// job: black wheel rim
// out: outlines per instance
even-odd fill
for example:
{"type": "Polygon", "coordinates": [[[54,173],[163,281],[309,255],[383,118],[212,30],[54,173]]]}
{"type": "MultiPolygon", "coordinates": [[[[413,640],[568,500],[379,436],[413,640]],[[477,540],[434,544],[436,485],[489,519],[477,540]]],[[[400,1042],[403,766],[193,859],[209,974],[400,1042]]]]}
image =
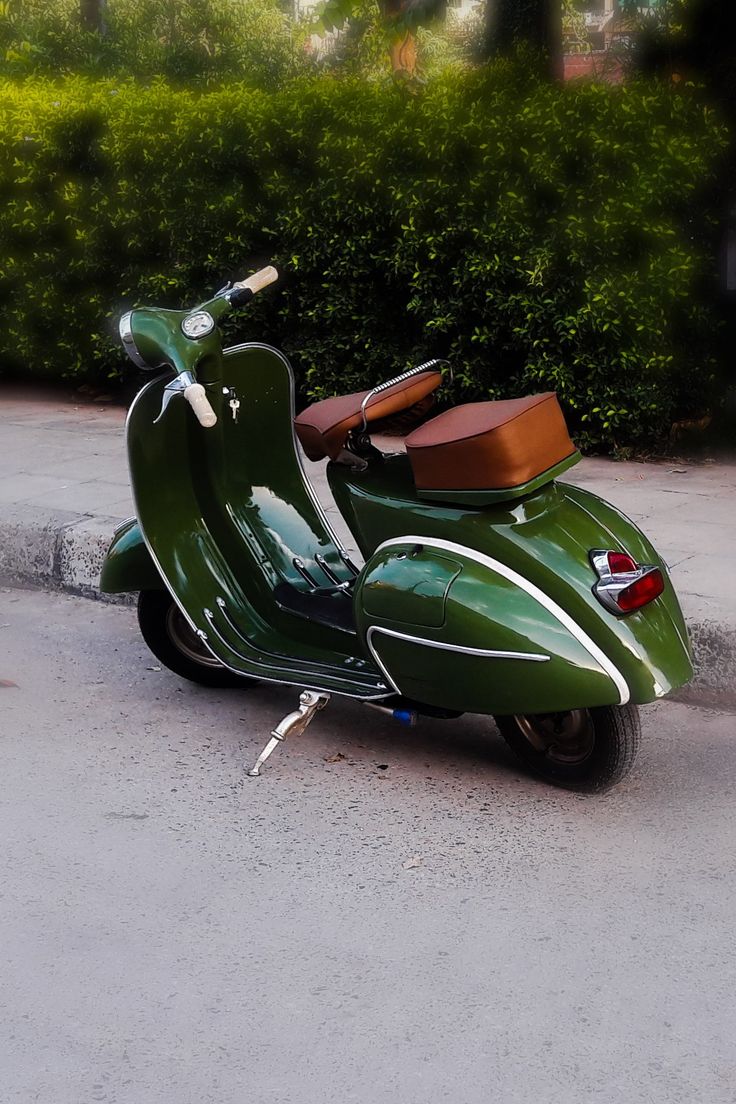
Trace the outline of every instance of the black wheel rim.
{"type": "Polygon", "coordinates": [[[514,719],[519,730],[535,752],[551,762],[569,766],[582,764],[591,756],[595,742],[595,727],[589,710],[582,709],[565,712],[533,715],[515,715],[514,719]]]}

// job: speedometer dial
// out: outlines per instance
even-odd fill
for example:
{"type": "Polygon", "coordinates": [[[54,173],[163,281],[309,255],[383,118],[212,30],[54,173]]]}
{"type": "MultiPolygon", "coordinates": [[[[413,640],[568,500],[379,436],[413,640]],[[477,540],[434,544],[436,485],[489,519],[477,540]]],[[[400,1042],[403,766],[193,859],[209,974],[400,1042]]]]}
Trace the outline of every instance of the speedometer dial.
{"type": "Polygon", "coordinates": [[[213,330],[215,323],[211,314],[206,311],[198,311],[184,318],[181,326],[183,333],[188,337],[192,339],[202,338],[207,335],[213,330]]]}

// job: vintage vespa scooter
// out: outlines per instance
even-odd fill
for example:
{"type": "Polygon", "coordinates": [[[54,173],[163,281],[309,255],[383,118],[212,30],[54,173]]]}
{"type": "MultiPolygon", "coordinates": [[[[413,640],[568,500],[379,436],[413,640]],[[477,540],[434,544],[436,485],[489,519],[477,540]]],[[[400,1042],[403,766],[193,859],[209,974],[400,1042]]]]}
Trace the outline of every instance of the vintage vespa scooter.
{"type": "Polygon", "coordinates": [[[411,723],[419,713],[450,718],[469,712],[489,715],[526,766],[553,783],[579,790],[606,790],[630,771],[640,740],[637,705],[657,699],[687,681],[692,672],[686,628],[665,564],[641,532],[615,508],[585,490],[556,481],[578,458],[554,394],[457,406],[420,425],[406,437],[407,455],[382,455],[370,441],[371,423],[412,407],[439,387],[441,362],[431,361],[366,392],[318,401],[294,419],[294,388],[290,364],[278,350],[255,342],[223,350],[217,321],[278,277],[268,267],[188,312],[145,307],[128,312],[119,323],[124,349],[139,367],[168,369],[139,393],[127,418],[127,447],[137,516],[117,529],[104,565],[100,587],[107,592],[139,591],[139,621],[144,638],[159,660],[180,675],[210,686],[242,686],[257,679],[303,687],[298,708],[276,726],[251,775],[286,735],[302,731],[334,693],[348,696],[411,723]],[[302,468],[294,431],[310,461],[327,458],[330,490],[366,562],[358,568],[335,536],[302,468]]]}

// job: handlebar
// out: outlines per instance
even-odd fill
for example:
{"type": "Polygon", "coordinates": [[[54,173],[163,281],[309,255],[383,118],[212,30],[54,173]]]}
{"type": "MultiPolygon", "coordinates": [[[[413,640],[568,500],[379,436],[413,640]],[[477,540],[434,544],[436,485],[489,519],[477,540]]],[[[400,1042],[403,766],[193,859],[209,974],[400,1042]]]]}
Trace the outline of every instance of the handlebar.
{"type": "MultiPolygon", "coordinates": [[[[278,279],[278,272],[274,266],[266,266],[245,279],[233,284],[200,309],[205,310],[217,321],[228,309],[244,305],[258,292],[278,279]]],[[[189,382],[183,392],[199,422],[205,428],[212,428],[217,422],[217,417],[210,403],[203,386],[195,382],[189,382]]],[[[189,380],[194,379],[190,373],[189,380]]]]}
{"type": "Polygon", "coordinates": [[[139,367],[151,369],[161,366],[171,367],[177,376],[164,390],[161,411],[156,421],[160,421],[173,397],[178,394],[184,395],[201,425],[206,428],[214,426],[218,420],[203,386],[196,381],[200,370],[204,383],[214,383],[219,379],[222,345],[217,323],[231,310],[244,305],[257,293],[278,279],[277,268],[268,265],[240,282],[227,285],[212,298],[189,311],[180,311],[151,307],[134,308],[123,316],[120,323],[120,335],[127,353],[139,367]]]}
{"type": "Polygon", "coordinates": [[[198,383],[193,383],[186,387],[183,393],[185,398],[191,407],[201,425],[206,428],[210,428],[215,425],[217,421],[217,417],[207,397],[204,387],[198,383]]]}
{"type": "Polygon", "coordinates": [[[248,289],[255,294],[278,279],[278,272],[274,266],[266,266],[246,279],[233,284],[233,289],[248,289]]]}

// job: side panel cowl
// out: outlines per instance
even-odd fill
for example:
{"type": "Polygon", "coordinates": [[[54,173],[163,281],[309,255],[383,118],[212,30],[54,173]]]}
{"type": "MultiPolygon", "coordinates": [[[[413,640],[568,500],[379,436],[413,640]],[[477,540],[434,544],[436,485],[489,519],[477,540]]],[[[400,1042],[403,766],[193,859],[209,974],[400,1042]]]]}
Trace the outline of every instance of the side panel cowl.
{"type": "Polygon", "coordinates": [[[552,712],[588,705],[616,704],[629,699],[628,684],[587,634],[580,629],[559,606],[500,562],[442,540],[417,541],[410,537],[382,544],[367,565],[356,594],[357,622],[370,653],[397,691],[423,703],[477,713],[552,712]],[[438,618],[438,594],[448,574],[437,572],[440,555],[455,568],[444,593],[441,624],[438,618]],[[372,590],[380,584],[387,614],[378,616],[372,590]],[[415,578],[422,574],[427,598],[418,602],[415,578]],[[437,574],[439,587],[430,585],[437,574]],[[406,585],[402,586],[402,569],[406,575],[406,585]]]}
{"type": "MultiPolygon", "coordinates": [[[[367,560],[387,541],[411,540],[447,554],[448,544],[472,561],[488,558],[504,566],[559,607],[608,659],[628,686],[628,700],[638,705],[659,698],[687,682],[693,672],[686,625],[665,563],[639,528],[616,508],[585,489],[560,483],[552,484],[521,500],[479,509],[436,503],[430,507],[418,499],[405,457],[396,456],[370,472],[352,473],[331,464],[328,468],[333,494],[367,560]],[[597,578],[588,557],[593,548],[610,548],[628,552],[637,562],[657,564],[665,572],[666,588],[661,596],[637,612],[620,618],[605,610],[592,591],[597,578]]],[[[472,594],[468,592],[468,621],[475,620],[474,602],[489,602],[494,613],[495,594],[502,595],[492,574],[483,586],[478,579],[472,594]]],[[[523,712],[547,711],[546,698],[537,692],[538,671],[527,668],[523,712]]],[[[504,624],[523,625],[515,617],[527,617],[529,628],[545,617],[542,605],[535,603],[524,613],[506,610],[501,619],[504,624]]],[[[451,591],[455,597],[470,576],[465,571],[451,591]]],[[[596,702],[581,697],[566,707],[592,706],[596,702]]],[[[383,643],[385,653],[399,645],[383,643]]]]}

